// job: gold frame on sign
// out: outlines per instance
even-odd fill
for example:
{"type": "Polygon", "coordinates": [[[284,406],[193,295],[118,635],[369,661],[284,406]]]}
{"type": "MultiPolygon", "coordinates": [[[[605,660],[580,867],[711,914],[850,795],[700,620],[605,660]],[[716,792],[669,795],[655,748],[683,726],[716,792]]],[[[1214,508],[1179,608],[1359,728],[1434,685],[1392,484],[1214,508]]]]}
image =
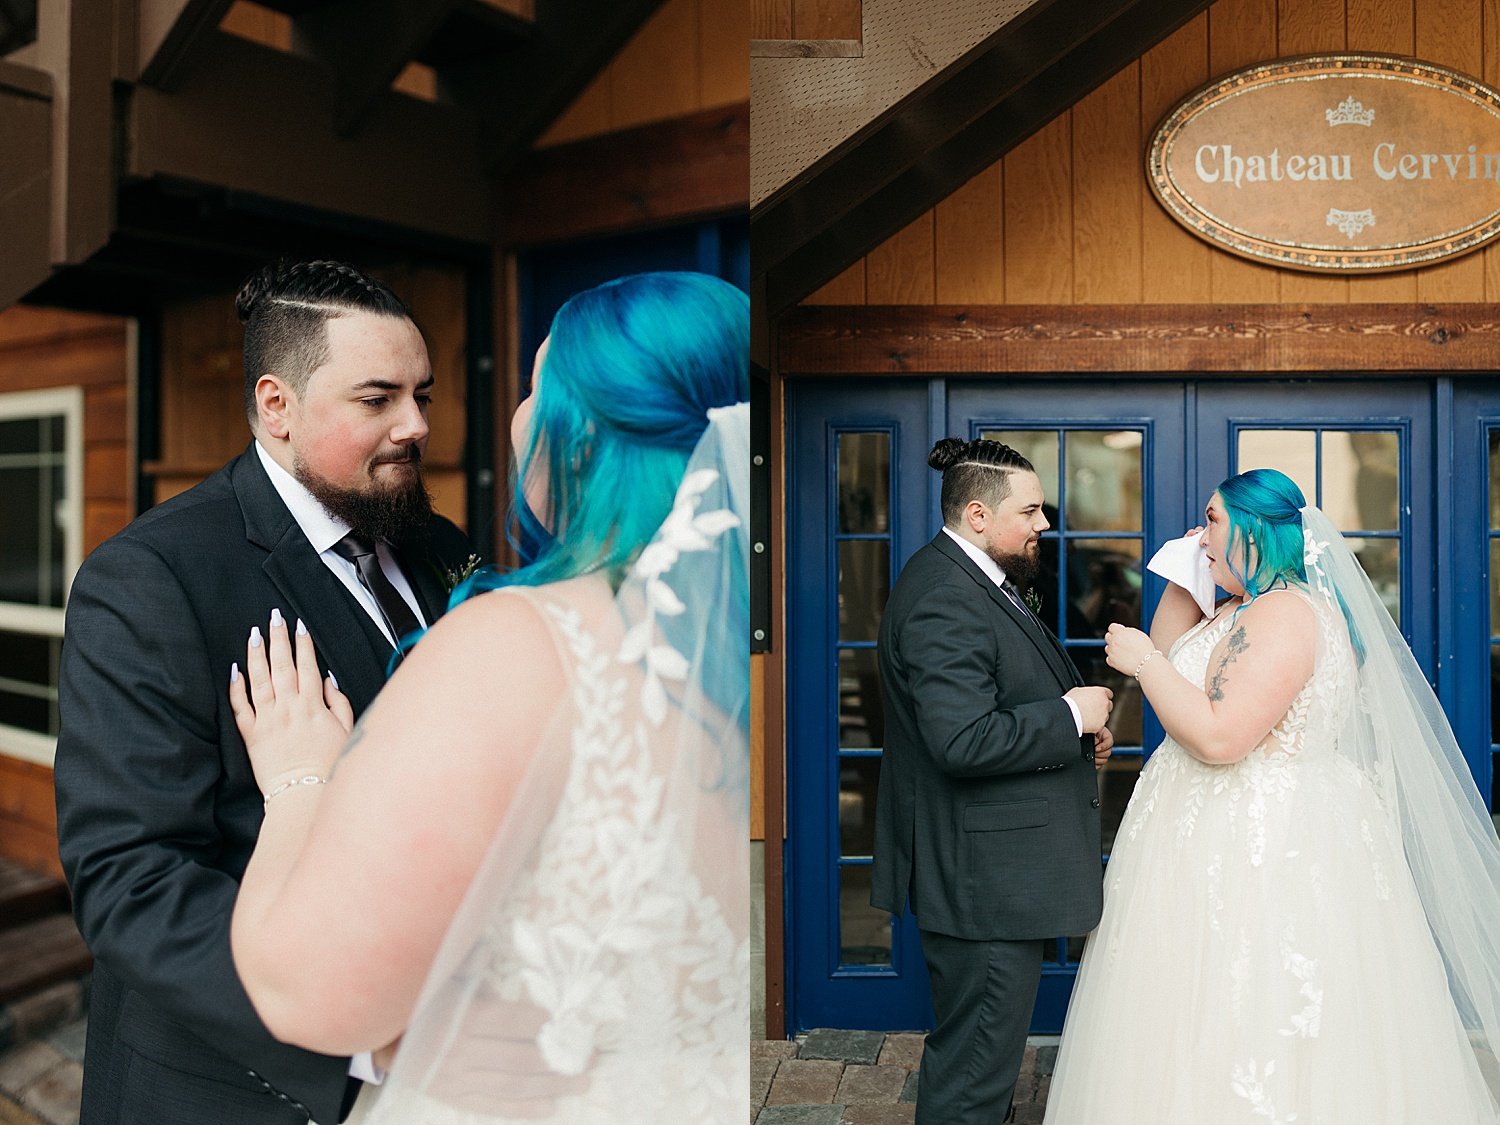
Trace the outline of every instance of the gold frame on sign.
{"type": "Polygon", "coordinates": [[[1469,75],[1432,63],[1390,54],[1344,52],[1289,57],[1244,68],[1221,77],[1190,94],[1169,111],[1153,131],[1146,155],[1147,181],[1155,198],[1175,221],[1209,243],[1246,259],[1312,273],[1371,274],[1419,267],[1472,252],[1500,234],[1500,207],[1459,229],[1442,232],[1420,241],[1368,249],[1345,250],[1261,237],[1217,217],[1199,205],[1170,172],[1173,145],[1187,123],[1212,106],[1253,89],[1364,73],[1460,95],[1500,119],[1500,92],[1469,75]]]}

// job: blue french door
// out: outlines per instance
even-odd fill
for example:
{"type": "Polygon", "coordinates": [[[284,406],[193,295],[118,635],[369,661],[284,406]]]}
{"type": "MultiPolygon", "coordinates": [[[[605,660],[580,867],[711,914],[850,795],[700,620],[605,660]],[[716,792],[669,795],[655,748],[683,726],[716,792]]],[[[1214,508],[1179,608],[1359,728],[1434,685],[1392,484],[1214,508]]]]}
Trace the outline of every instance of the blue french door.
{"type": "Polygon", "coordinates": [[[1454,595],[1438,604],[1440,634],[1453,640],[1440,646],[1440,659],[1454,674],[1440,678],[1440,696],[1480,790],[1492,812],[1500,809],[1500,383],[1492,380],[1459,382],[1451,393],[1443,386],[1437,402],[1440,463],[1451,463],[1455,469],[1441,484],[1433,501],[1439,517],[1439,556],[1443,561],[1441,575],[1454,595]]]}
{"type": "MultiPolygon", "coordinates": [[[[1134,380],[791,380],[787,389],[788,523],[788,833],[785,874],[789,1025],[794,1032],[814,1027],[921,1029],[932,1025],[928,986],[912,917],[892,918],[868,905],[870,853],[882,728],[874,645],[886,593],[905,561],[939,529],[938,475],[926,467],[927,451],[943,435],[992,436],[1020,449],[1036,465],[1049,501],[1041,611],[1088,679],[1115,688],[1115,755],[1100,777],[1105,860],[1140,770],[1162,733],[1136,686],[1103,665],[1101,636],[1109,621],[1148,622],[1165,585],[1142,565],[1160,543],[1196,524],[1212,487],[1232,472],[1267,465],[1287,471],[1349,537],[1443,699],[1487,800],[1500,746],[1500,636],[1500,392],[1480,383],[1455,389],[1450,381],[1134,380]]],[[[1080,935],[1057,935],[1049,951],[1032,1027],[1040,1033],[1060,1030],[1082,946],[1080,935]]]]}
{"type": "Polygon", "coordinates": [[[869,905],[875,801],[883,727],[874,645],[891,579],[930,535],[927,454],[933,442],[927,382],[888,379],[853,391],[849,383],[796,383],[789,388],[787,437],[792,476],[789,497],[788,592],[792,605],[788,636],[788,700],[787,871],[790,908],[787,928],[790,1025],[794,1031],[810,1027],[875,1028],[925,1026],[931,1020],[927,976],[914,926],[908,921],[892,926],[890,915],[869,905]]]}
{"type": "Polygon", "coordinates": [[[1344,534],[1406,638],[1430,682],[1438,685],[1435,631],[1439,593],[1433,574],[1436,544],[1434,461],[1434,382],[1396,382],[1317,379],[1296,383],[1225,382],[1202,386],[1197,392],[1199,467],[1196,486],[1203,497],[1225,476],[1257,467],[1275,467],[1288,474],[1344,534]]]}

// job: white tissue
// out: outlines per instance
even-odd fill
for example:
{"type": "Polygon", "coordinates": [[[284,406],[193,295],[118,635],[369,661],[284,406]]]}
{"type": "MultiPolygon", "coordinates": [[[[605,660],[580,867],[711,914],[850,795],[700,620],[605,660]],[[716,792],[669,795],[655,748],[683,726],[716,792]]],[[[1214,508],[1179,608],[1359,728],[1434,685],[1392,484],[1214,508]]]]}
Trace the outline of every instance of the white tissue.
{"type": "Polygon", "coordinates": [[[1201,546],[1203,532],[1168,541],[1156,552],[1147,564],[1148,570],[1187,590],[1206,616],[1213,616],[1215,583],[1210,574],[1209,562],[1201,546]]]}

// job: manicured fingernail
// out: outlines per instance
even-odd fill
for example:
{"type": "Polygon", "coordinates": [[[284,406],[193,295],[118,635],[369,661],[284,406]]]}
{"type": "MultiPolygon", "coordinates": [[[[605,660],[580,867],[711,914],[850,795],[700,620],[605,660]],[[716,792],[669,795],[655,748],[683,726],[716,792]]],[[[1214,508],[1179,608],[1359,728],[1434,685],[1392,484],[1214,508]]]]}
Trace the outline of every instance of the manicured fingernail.
{"type": "Polygon", "coordinates": [[[240,673],[237,662],[233,662],[232,665],[230,682],[233,684],[239,682],[240,678],[240,673]]]}
{"type": "Polygon", "coordinates": [[[339,686],[336,678],[333,672],[330,670],[327,675],[328,680],[335,690],[339,690],[339,686]]]}
{"type": "Polygon", "coordinates": [[[272,627],[284,627],[285,624],[284,619],[279,608],[272,608],[270,623],[272,627]]]}
{"type": "Polygon", "coordinates": [[[303,621],[299,618],[296,623],[296,634],[299,636],[307,636],[308,631],[303,621]]]}
{"type": "Polygon", "coordinates": [[[250,647],[260,647],[262,644],[262,635],[258,626],[254,626],[250,632],[249,643],[250,647]]]}

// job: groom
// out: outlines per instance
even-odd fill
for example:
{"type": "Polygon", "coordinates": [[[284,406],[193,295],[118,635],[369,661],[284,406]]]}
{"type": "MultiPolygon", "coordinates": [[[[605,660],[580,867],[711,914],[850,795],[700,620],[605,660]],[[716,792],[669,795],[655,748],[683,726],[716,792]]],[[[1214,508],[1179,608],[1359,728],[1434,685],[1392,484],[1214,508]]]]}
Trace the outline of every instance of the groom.
{"type": "Polygon", "coordinates": [[[432,513],[422,471],[433,379],[425,345],[404,304],[386,286],[339,262],[315,261],[270,267],[244,285],[236,302],[245,330],[245,405],[254,439],[246,451],[197,487],[151,510],[88,556],[71,588],[60,670],[61,725],[55,771],[61,853],[81,931],[95,956],[80,1125],[293,1125],[313,1118],[330,1125],[346,1117],[363,1077],[375,1077],[370,1060],[326,1057],[278,1043],[257,1017],[235,973],[229,943],[230,912],[262,819],[262,800],[228,705],[228,675],[254,625],[264,630],[273,608],[308,625],[321,659],[360,714],[381,687],[398,638],[435,620],[447,606],[443,575],[465,562],[469,547],[456,527],[432,513]]]}
{"type": "Polygon", "coordinates": [[[1024,605],[1013,579],[1029,585],[1039,568],[1038,537],[1047,527],[1040,479],[1024,456],[996,441],[947,438],[935,445],[928,462],[943,473],[941,500],[944,527],[904,568],[888,599],[877,646],[888,728],[877,797],[872,904],[899,916],[910,901],[931,979],[936,1025],[926,1042],[919,1075],[918,1125],[991,1125],[1008,1117],[1039,981],[1045,939],[1092,930],[1102,912],[1100,830],[1095,771],[1107,759],[1113,740],[1105,725],[1112,705],[1111,690],[1084,682],[1054,634],[1024,605]]]}

